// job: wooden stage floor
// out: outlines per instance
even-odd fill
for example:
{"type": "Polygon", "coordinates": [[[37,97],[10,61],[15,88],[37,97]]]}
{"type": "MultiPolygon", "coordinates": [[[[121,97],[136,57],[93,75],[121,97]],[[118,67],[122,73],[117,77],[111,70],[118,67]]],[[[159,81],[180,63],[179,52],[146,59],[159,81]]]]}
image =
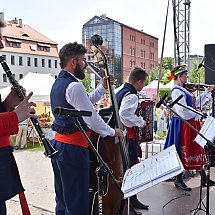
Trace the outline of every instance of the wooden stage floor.
{"type": "MultiPolygon", "coordinates": [[[[161,183],[153,187],[139,193],[138,198],[141,202],[149,205],[149,210],[143,210],[141,211],[143,215],[192,215],[195,213],[190,211],[196,208],[199,202],[200,184],[200,176],[198,173],[196,176],[185,179],[186,184],[192,188],[192,192],[185,192],[191,195],[181,195],[186,193],[175,187],[173,182],[169,181],[161,183]],[[177,197],[181,197],[172,201],[162,210],[163,206],[172,199],[177,198],[177,197]]],[[[215,187],[210,187],[210,196],[209,194],[210,202],[210,214],[215,215],[215,187]]],[[[207,187],[203,188],[202,197],[204,203],[206,206],[206,188],[207,187]]],[[[215,181],[215,169],[213,166],[211,169],[211,179],[215,181]]],[[[199,210],[195,215],[201,215],[206,214],[206,212],[199,210]]],[[[205,209],[203,205],[201,204],[203,209],[205,209]]]]}

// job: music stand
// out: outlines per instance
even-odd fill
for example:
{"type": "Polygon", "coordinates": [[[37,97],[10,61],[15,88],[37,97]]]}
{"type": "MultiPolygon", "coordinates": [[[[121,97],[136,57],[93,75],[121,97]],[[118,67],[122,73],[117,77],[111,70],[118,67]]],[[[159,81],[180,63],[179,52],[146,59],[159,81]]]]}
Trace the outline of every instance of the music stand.
{"type": "MultiPolygon", "coordinates": [[[[210,215],[209,210],[209,189],[210,171],[210,165],[211,159],[210,161],[211,155],[211,148],[215,148],[215,144],[209,140],[203,135],[195,128],[183,118],[178,114],[168,105],[164,102],[163,103],[167,108],[169,110],[178,117],[185,123],[194,131],[202,137],[207,142],[204,148],[206,152],[207,165],[207,175],[206,179],[207,183],[207,187],[206,204],[206,215],[210,215]]],[[[205,117],[204,115],[192,109],[177,102],[174,104],[177,104],[194,112],[200,115],[205,117]]],[[[201,207],[200,208],[202,211],[201,207]]]]}
{"type": "MultiPolygon", "coordinates": [[[[206,209],[206,214],[209,215],[209,187],[210,173],[211,155],[211,151],[212,147],[213,149],[215,148],[215,144],[210,141],[206,138],[200,133],[198,131],[198,133],[201,137],[207,141],[207,144],[206,144],[204,148],[206,152],[206,166],[207,170],[206,179],[207,186],[206,203],[206,207],[205,205],[202,201],[201,199],[202,193],[202,184],[201,182],[200,191],[200,199],[196,209],[190,210],[195,212],[193,213],[195,214],[199,211],[197,210],[201,210],[205,211],[205,210],[201,208],[201,203],[206,209]],[[208,141],[212,143],[212,145],[210,144],[208,144],[208,141]],[[199,209],[198,207],[199,205],[199,209]]],[[[208,117],[199,112],[189,107],[177,102],[176,104],[191,111],[192,111],[205,118],[207,118],[208,117]]]]}

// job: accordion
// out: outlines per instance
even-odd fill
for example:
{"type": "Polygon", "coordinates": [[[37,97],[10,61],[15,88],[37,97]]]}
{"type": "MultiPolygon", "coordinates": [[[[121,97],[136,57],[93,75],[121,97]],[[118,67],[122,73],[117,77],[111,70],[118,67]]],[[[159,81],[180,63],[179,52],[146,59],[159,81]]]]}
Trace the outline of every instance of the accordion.
{"type": "Polygon", "coordinates": [[[136,113],[138,116],[142,116],[143,118],[146,122],[146,126],[145,126],[142,128],[137,128],[136,131],[136,137],[139,143],[144,142],[152,141],[153,139],[153,117],[154,103],[152,100],[148,99],[139,99],[139,102],[138,107],[136,113]]]}

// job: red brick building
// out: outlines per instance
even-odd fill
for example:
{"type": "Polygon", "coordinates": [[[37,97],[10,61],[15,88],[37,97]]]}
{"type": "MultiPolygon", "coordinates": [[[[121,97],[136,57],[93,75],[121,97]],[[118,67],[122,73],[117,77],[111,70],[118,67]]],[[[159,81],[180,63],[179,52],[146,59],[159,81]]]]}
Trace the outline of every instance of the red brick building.
{"type": "Polygon", "coordinates": [[[135,29],[131,27],[124,25],[122,25],[122,76],[122,80],[125,80],[129,74],[130,71],[132,67],[136,65],[140,66],[148,71],[149,71],[157,66],[158,62],[158,38],[152,36],[141,31],[135,29]]]}
{"type": "Polygon", "coordinates": [[[110,70],[115,76],[119,84],[125,81],[131,69],[135,66],[139,66],[145,69],[149,72],[152,69],[157,66],[158,62],[158,38],[139,30],[133,28],[110,18],[106,17],[106,15],[99,16],[95,16],[83,25],[82,32],[82,40],[83,44],[87,45],[87,43],[94,34],[98,34],[102,36],[104,41],[103,46],[106,46],[110,53],[112,53],[112,56],[108,56],[109,62],[109,66],[110,70]]]}

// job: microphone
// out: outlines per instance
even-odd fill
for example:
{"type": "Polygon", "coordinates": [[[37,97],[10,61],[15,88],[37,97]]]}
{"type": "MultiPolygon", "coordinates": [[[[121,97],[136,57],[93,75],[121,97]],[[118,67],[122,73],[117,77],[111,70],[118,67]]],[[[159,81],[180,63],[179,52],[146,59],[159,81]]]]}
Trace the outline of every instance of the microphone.
{"type": "Polygon", "coordinates": [[[170,102],[169,106],[171,109],[183,96],[183,94],[180,95],[180,96],[171,103],[170,102]]]}
{"type": "Polygon", "coordinates": [[[205,60],[206,56],[204,56],[201,62],[198,66],[198,70],[199,69],[202,67],[204,67],[203,63],[205,60]]]}
{"type": "Polygon", "coordinates": [[[160,100],[155,106],[157,107],[155,108],[159,108],[166,98],[167,98],[168,94],[167,91],[160,100]]]}
{"type": "Polygon", "coordinates": [[[57,107],[54,109],[54,113],[57,115],[66,115],[74,117],[79,117],[81,116],[88,117],[92,116],[92,112],[90,111],[80,111],[73,109],[65,108],[61,107],[57,107]]]}

